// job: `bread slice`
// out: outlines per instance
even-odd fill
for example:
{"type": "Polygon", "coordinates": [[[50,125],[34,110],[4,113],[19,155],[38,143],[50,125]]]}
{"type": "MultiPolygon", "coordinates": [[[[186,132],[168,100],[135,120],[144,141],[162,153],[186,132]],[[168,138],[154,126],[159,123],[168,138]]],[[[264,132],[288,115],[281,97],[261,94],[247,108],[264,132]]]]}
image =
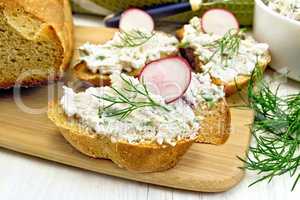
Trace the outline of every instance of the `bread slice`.
{"type": "Polygon", "coordinates": [[[70,120],[64,113],[61,107],[56,103],[50,103],[48,111],[48,117],[53,121],[67,141],[78,150],[89,157],[109,159],[119,166],[128,170],[136,172],[147,172],[162,171],[175,166],[179,159],[187,150],[193,144],[194,140],[179,140],[175,146],[167,145],[160,145],[156,143],[146,143],[132,144],[125,142],[117,142],[113,143],[110,138],[102,134],[97,134],[83,129],[76,119],[70,120]]]}
{"type": "MultiPolygon", "coordinates": [[[[234,81],[231,81],[227,83],[221,82],[223,81],[217,78],[213,77],[212,78],[213,82],[218,85],[223,85],[226,96],[229,96],[235,93],[240,89],[247,85],[250,79],[251,79],[251,75],[240,75],[236,77],[234,81]]],[[[194,49],[190,47],[185,47],[187,48],[181,48],[180,51],[183,57],[185,57],[194,69],[195,71],[200,73],[203,72],[202,66],[204,62],[200,60],[198,56],[195,55],[195,51],[194,49]]],[[[259,66],[263,72],[266,68],[271,61],[271,55],[268,53],[259,64],[259,66]]],[[[183,29],[179,29],[176,33],[177,39],[182,40],[184,36],[184,29],[182,28],[183,29]]]]}
{"type": "MultiPolygon", "coordinates": [[[[86,81],[96,86],[106,86],[110,85],[110,77],[109,79],[110,74],[100,74],[99,72],[95,73],[92,72],[88,67],[86,62],[84,61],[79,61],[73,68],[73,73],[79,80],[86,81]]],[[[176,51],[168,53],[161,53],[159,57],[162,58],[164,58],[178,55],[179,53],[179,49],[176,50],[176,51]]],[[[137,77],[144,66],[140,66],[140,68],[138,69],[134,69],[130,72],[124,72],[131,76],[137,77]]],[[[168,35],[167,33],[159,32],[161,34],[168,35]]],[[[146,63],[147,64],[154,60],[151,60],[146,63]]],[[[126,64],[127,63],[123,64],[126,65],[126,64]]]]}
{"type": "Polygon", "coordinates": [[[231,127],[231,116],[230,109],[225,99],[225,98],[216,103],[212,106],[206,106],[208,105],[198,107],[195,111],[196,115],[201,118],[201,129],[200,129],[198,137],[196,138],[196,142],[201,143],[211,144],[218,145],[224,144],[226,142],[230,135],[231,127]]]}
{"type": "Polygon", "coordinates": [[[166,170],[175,166],[179,159],[189,148],[195,141],[202,143],[215,144],[221,144],[225,143],[229,136],[230,132],[230,127],[231,121],[229,108],[225,99],[223,99],[212,107],[204,106],[199,107],[195,112],[201,121],[201,128],[198,136],[195,140],[191,139],[184,139],[177,141],[176,146],[166,145],[160,145],[156,143],[146,143],[132,144],[125,142],[117,142],[113,143],[110,138],[102,134],[95,133],[83,128],[78,119],[72,118],[71,119],[66,116],[61,106],[54,102],[49,103],[48,116],[59,129],[61,133],[70,144],[85,155],[95,158],[99,158],[110,159],[120,167],[136,172],[153,172],[166,170]]]}
{"type": "MultiPolygon", "coordinates": [[[[95,86],[109,86],[111,83],[110,76],[111,75],[107,74],[94,73],[89,70],[85,62],[83,61],[80,62],[74,66],[73,71],[74,75],[80,80],[89,82],[90,83],[95,86]]],[[[141,69],[139,70],[133,70],[132,72],[128,73],[127,74],[135,77],[139,75],[141,69]]]]}
{"type": "Polygon", "coordinates": [[[52,80],[59,78],[68,65],[72,56],[73,42],[72,34],[73,29],[72,20],[72,15],[68,0],[49,0],[45,1],[35,0],[0,0],[0,89],[12,88],[16,83],[22,86],[37,86],[52,80]]]}

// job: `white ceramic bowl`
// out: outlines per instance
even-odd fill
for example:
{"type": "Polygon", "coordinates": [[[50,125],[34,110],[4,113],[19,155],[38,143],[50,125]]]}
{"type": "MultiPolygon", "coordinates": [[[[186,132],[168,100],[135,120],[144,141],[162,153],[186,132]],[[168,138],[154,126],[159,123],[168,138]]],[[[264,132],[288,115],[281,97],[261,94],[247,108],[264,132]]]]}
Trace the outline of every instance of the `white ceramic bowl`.
{"type": "Polygon", "coordinates": [[[281,15],[275,11],[271,9],[260,0],[255,0],[255,5],[254,28],[254,35],[257,40],[269,44],[272,56],[271,67],[277,71],[283,73],[287,73],[288,77],[300,81],[300,21],[293,20],[281,15]]]}

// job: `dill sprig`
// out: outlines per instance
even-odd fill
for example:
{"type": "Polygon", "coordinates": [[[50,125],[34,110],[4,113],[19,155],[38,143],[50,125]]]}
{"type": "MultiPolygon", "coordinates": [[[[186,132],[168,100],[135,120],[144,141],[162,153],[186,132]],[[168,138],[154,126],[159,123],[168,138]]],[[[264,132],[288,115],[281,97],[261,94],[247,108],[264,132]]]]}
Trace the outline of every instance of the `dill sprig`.
{"type": "Polygon", "coordinates": [[[99,117],[101,117],[105,114],[105,117],[120,117],[120,119],[124,119],[134,111],[145,107],[155,107],[160,108],[168,112],[169,110],[166,106],[162,105],[158,102],[155,101],[151,96],[143,80],[141,84],[134,84],[131,79],[127,79],[122,75],[120,75],[120,76],[122,80],[126,85],[123,90],[120,90],[112,86],[111,85],[111,89],[115,92],[115,96],[108,95],[102,96],[94,96],[98,98],[98,99],[106,101],[110,103],[108,106],[99,109],[99,117]],[[120,109],[116,109],[112,107],[118,104],[126,105],[125,106],[125,108],[120,109]],[[135,97],[138,95],[142,95],[141,96],[145,97],[145,100],[137,101],[135,97]]]}
{"type": "Polygon", "coordinates": [[[211,56],[210,56],[206,62],[209,63],[215,56],[219,54],[220,55],[221,63],[225,63],[226,67],[228,63],[228,60],[237,55],[239,51],[240,45],[245,29],[238,30],[234,29],[231,29],[221,38],[209,44],[205,45],[205,47],[211,48],[215,49],[215,50],[211,56]]]}
{"type": "Polygon", "coordinates": [[[256,145],[250,147],[246,160],[241,158],[238,158],[246,164],[243,168],[254,171],[263,176],[250,185],[251,186],[259,182],[266,180],[269,182],[275,177],[285,174],[289,174],[291,178],[295,177],[292,189],[293,191],[300,179],[300,173],[298,170],[300,167],[300,154],[299,150],[300,140],[300,93],[281,97],[279,97],[278,92],[279,87],[273,92],[265,81],[262,80],[262,71],[257,69],[252,73],[252,77],[249,84],[248,89],[249,106],[255,111],[255,119],[252,128],[252,134],[256,142],[256,145]],[[254,86],[254,77],[259,82],[254,86]]]}
{"type": "Polygon", "coordinates": [[[121,42],[117,44],[114,44],[113,46],[118,48],[135,47],[140,46],[144,44],[150,40],[155,34],[155,32],[147,33],[143,32],[139,30],[132,30],[127,32],[125,31],[121,31],[119,34],[119,36],[121,40],[121,42]]]}

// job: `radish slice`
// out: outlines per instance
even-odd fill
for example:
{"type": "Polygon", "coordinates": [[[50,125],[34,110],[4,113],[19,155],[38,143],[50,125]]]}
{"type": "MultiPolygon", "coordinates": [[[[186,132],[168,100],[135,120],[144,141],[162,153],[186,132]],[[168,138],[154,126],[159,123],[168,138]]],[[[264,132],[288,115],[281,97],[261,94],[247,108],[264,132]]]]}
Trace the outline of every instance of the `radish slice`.
{"type": "Polygon", "coordinates": [[[150,32],[154,30],[154,23],[153,19],[149,14],[142,10],[136,8],[132,8],[127,10],[121,15],[121,17],[119,27],[121,30],[126,31],[130,31],[136,29],[141,29],[141,28],[150,32]]]}
{"type": "Polygon", "coordinates": [[[223,9],[211,9],[204,13],[202,17],[201,24],[203,32],[215,34],[223,36],[225,34],[230,30],[234,29],[238,30],[239,29],[239,25],[238,21],[234,15],[234,14],[227,10],[223,9]]]}
{"type": "Polygon", "coordinates": [[[141,72],[139,78],[139,80],[144,82],[150,92],[161,96],[165,99],[166,103],[171,103],[179,98],[185,93],[188,88],[190,84],[192,75],[191,68],[187,61],[181,57],[175,56],[173,57],[169,57],[154,61],[145,66],[141,72]]]}

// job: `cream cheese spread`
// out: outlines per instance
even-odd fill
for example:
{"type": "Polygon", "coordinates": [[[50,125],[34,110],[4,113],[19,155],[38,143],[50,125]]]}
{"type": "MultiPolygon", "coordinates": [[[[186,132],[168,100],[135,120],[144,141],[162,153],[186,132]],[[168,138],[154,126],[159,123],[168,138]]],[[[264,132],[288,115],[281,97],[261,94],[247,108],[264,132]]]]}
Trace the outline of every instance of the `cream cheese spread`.
{"type": "Polygon", "coordinates": [[[300,21],[300,0],[265,0],[266,5],[270,7],[273,10],[277,12],[282,15],[295,20],[300,21]]]}
{"type": "Polygon", "coordinates": [[[143,30],[137,30],[140,32],[134,31],[128,32],[119,32],[115,33],[113,39],[109,41],[104,44],[98,45],[87,43],[79,48],[80,54],[80,60],[86,62],[87,66],[93,73],[110,74],[114,72],[130,72],[139,69],[143,67],[148,63],[155,60],[159,59],[163,56],[173,55],[178,53],[178,41],[175,36],[170,35],[160,32],[151,32],[143,30]]]}
{"type": "MultiPolygon", "coordinates": [[[[155,95],[150,93],[151,98],[160,105],[168,109],[168,111],[159,107],[144,107],[136,110],[129,114],[126,118],[122,119],[116,116],[106,116],[104,110],[112,103],[99,98],[108,96],[113,97],[117,95],[115,91],[110,87],[100,87],[98,88],[92,87],[83,92],[75,93],[70,87],[64,87],[64,94],[60,103],[66,115],[72,119],[79,119],[83,127],[86,127],[96,133],[105,135],[111,138],[112,142],[125,141],[130,143],[151,142],[156,142],[159,144],[166,144],[175,145],[178,140],[183,139],[190,139],[196,137],[201,126],[201,118],[195,115],[194,111],[196,104],[204,104],[207,102],[215,102],[224,97],[223,88],[212,84],[209,75],[193,74],[191,83],[185,94],[178,100],[167,105],[161,96],[155,95]]],[[[128,86],[123,80],[129,80],[139,88],[143,88],[139,80],[124,74],[111,74],[112,87],[126,94],[126,97],[134,101],[145,101],[145,97],[137,93],[134,94],[128,91],[128,86]]],[[[109,109],[118,110],[125,109],[127,105],[119,104],[115,104],[109,109]]]]}
{"type": "Polygon", "coordinates": [[[184,26],[184,35],[182,43],[187,45],[195,50],[195,54],[203,63],[202,69],[203,69],[205,73],[209,73],[212,77],[220,79],[222,82],[227,83],[234,80],[239,75],[250,75],[254,69],[256,65],[256,63],[262,61],[268,52],[268,45],[263,43],[257,43],[253,38],[249,36],[243,35],[239,43],[239,47],[237,53],[231,57],[227,59],[226,63],[222,61],[220,53],[216,47],[210,45],[222,38],[223,36],[218,35],[214,34],[210,34],[204,33],[201,29],[201,18],[195,17],[190,20],[190,23],[184,26]]]}

